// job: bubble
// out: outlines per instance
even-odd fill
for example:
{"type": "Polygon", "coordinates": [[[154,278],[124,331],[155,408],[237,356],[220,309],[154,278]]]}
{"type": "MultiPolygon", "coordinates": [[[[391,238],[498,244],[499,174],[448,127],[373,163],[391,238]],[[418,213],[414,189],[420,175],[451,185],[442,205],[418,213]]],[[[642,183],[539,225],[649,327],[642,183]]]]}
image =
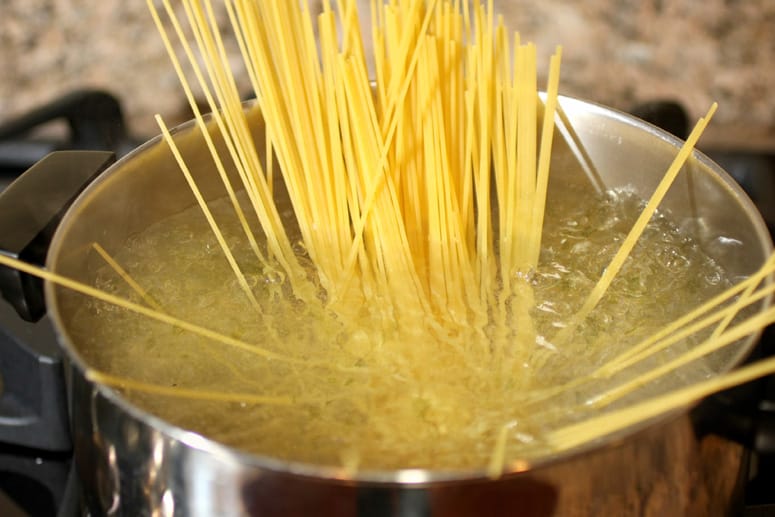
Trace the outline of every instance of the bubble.
{"type": "Polygon", "coordinates": [[[671,270],[685,270],[691,266],[691,261],[688,257],[681,253],[681,250],[674,246],[665,246],[658,251],[657,258],[664,267],[671,270]]]}

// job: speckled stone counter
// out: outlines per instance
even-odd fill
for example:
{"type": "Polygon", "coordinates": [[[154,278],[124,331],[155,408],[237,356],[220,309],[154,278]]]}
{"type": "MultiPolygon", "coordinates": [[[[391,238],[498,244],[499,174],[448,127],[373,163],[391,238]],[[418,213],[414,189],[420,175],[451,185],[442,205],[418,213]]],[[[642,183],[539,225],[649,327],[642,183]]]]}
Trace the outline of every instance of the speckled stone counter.
{"type": "MultiPolygon", "coordinates": [[[[775,40],[770,31],[775,25],[775,2],[764,0],[730,2],[723,0],[593,0],[582,2],[571,0],[495,0],[499,10],[504,13],[508,26],[538,44],[541,55],[547,57],[558,43],[564,46],[562,92],[625,109],[641,101],[665,98],[681,100],[694,119],[703,114],[713,100],[720,102],[720,109],[704,140],[757,147],[775,146],[775,95],[769,88],[775,81],[775,40]]],[[[158,133],[151,115],[159,111],[172,121],[186,117],[187,110],[176,79],[143,1],[124,2],[93,0],[0,0],[0,122],[71,89],[88,86],[108,89],[122,98],[133,133],[146,135],[158,133]]]]}

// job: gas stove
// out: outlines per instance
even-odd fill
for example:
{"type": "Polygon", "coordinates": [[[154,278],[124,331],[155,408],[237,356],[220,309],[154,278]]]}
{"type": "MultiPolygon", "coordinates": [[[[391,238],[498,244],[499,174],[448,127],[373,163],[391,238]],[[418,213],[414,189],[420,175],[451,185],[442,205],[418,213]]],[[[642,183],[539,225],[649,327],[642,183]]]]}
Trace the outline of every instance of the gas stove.
{"type": "MultiPolygon", "coordinates": [[[[7,302],[0,302],[0,515],[57,515],[62,517],[80,514],[79,483],[73,467],[69,430],[67,426],[67,400],[63,390],[28,394],[31,400],[21,400],[6,394],[13,393],[13,385],[20,376],[40,375],[42,385],[63,385],[61,360],[51,324],[45,317],[36,323],[23,322],[7,302]],[[23,408],[30,406],[40,408],[36,415],[23,408]]],[[[109,93],[98,91],[81,91],[72,93],[12,121],[0,122],[0,190],[50,151],[68,149],[108,150],[120,157],[141,142],[130,136],[119,101],[109,93]],[[36,129],[53,121],[65,121],[66,134],[55,138],[40,136],[36,129]]],[[[740,477],[741,503],[731,513],[746,517],[775,515],[775,411],[775,376],[752,386],[722,394],[702,404],[695,412],[698,432],[711,432],[745,444],[747,448],[740,477]],[[708,413],[731,415],[720,423],[717,418],[705,418],[708,413]]],[[[758,206],[771,232],[775,232],[775,153],[701,149],[736,179],[758,206]]],[[[668,101],[647,103],[633,108],[632,113],[680,137],[686,137],[689,120],[680,104],[668,101]]],[[[759,356],[775,354],[775,329],[767,329],[756,352],[759,356]]]]}

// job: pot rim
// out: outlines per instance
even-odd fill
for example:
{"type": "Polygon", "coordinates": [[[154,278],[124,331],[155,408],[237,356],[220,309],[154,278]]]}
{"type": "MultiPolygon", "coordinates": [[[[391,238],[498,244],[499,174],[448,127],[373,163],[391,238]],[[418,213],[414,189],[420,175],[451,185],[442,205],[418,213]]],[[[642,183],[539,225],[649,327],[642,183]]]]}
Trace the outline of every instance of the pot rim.
{"type": "MultiPolygon", "coordinates": [[[[438,470],[415,468],[387,470],[358,470],[353,473],[342,467],[283,460],[270,456],[250,453],[225,445],[198,433],[186,430],[132,404],[111,387],[88,379],[86,373],[89,369],[66,332],[58,307],[54,284],[46,280],[44,288],[46,302],[56,335],[70,365],[103,397],[138,421],[148,425],[168,438],[196,450],[212,455],[225,464],[337,483],[409,486],[421,487],[458,482],[492,481],[485,468],[458,470],[438,470]]],[[[534,473],[555,464],[592,453],[606,447],[615,447],[624,441],[645,433],[660,423],[666,423],[684,415],[699,402],[695,402],[681,409],[675,409],[590,442],[566,450],[532,459],[517,459],[506,463],[498,478],[509,478],[516,475],[534,473]]],[[[766,254],[773,252],[773,244],[765,223],[753,202],[732,177],[717,164],[699,150],[693,149],[692,157],[731,190],[753,221],[758,240],[766,254]]],[[[624,112],[596,103],[560,94],[558,101],[558,110],[567,104],[580,104],[591,113],[602,115],[642,130],[674,147],[677,152],[683,141],[656,126],[624,112]]],[[[66,227],[84,201],[125,163],[136,158],[163,141],[162,136],[158,135],[135,148],[98,176],[75,200],[62,219],[61,227],[66,227]]],[[[748,355],[760,336],[760,331],[749,337],[726,369],[720,370],[718,375],[734,368],[748,355]]],[[[53,271],[59,251],[63,247],[64,232],[57,230],[51,242],[45,266],[53,271]]],[[[196,125],[196,120],[189,120],[170,130],[173,135],[190,129],[196,125]]],[[[764,307],[770,306],[771,296],[762,302],[764,307]]],[[[774,278],[768,277],[766,281],[771,283],[774,278]]],[[[248,100],[246,106],[256,103],[248,100]]]]}

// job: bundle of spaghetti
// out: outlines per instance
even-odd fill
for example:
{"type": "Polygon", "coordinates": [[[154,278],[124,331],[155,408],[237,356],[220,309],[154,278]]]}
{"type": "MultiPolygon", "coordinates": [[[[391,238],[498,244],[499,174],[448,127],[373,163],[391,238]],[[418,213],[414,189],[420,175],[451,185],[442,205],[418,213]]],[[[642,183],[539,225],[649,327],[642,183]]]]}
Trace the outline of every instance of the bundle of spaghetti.
{"type": "MultiPolygon", "coordinates": [[[[318,18],[317,42],[306,3],[226,1],[229,18],[291,202],[302,239],[330,305],[343,314],[366,299],[384,301],[385,313],[410,325],[420,320],[441,327],[452,325],[485,327],[492,303],[502,306],[497,318],[505,344],[510,320],[523,320],[524,340],[531,340],[528,312],[533,300],[524,276],[537,267],[559,75],[559,51],[552,60],[543,127],[539,139],[535,46],[521,45],[517,34],[511,45],[501,18],[494,24],[492,6],[445,1],[373,6],[376,88],[369,82],[355,2],[341,2],[338,19],[328,4],[318,18]],[[491,182],[497,197],[491,201],[491,182]]],[[[227,62],[210,1],[183,0],[198,54],[205,60],[207,74],[202,74],[170,2],[163,3],[212,111],[267,240],[268,251],[279,260],[279,266],[298,286],[304,277],[272,202],[268,173],[262,169],[227,62]]],[[[204,124],[162,22],[148,1],[198,120],[204,124]]],[[[217,165],[224,159],[211,149],[217,165]]],[[[221,174],[232,197],[227,177],[221,174]]]]}

